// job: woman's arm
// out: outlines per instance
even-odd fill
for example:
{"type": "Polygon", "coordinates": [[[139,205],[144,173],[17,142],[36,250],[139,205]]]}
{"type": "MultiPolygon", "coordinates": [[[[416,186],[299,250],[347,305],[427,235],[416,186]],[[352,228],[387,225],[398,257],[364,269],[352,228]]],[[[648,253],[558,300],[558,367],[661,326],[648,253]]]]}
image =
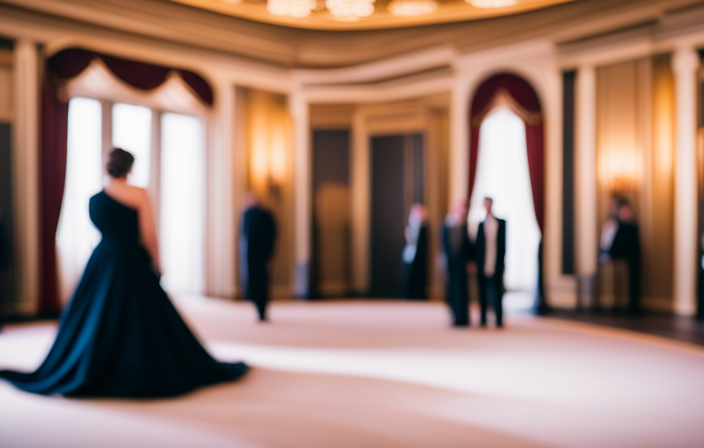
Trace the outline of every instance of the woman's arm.
{"type": "Polygon", "coordinates": [[[156,272],[160,275],[162,274],[161,269],[159,255],[158,243],[155,220],[150,199],[146,190],[142,190],[141,206],[139,212],[140,237],[143,245],[151,257],[156,272]]]}

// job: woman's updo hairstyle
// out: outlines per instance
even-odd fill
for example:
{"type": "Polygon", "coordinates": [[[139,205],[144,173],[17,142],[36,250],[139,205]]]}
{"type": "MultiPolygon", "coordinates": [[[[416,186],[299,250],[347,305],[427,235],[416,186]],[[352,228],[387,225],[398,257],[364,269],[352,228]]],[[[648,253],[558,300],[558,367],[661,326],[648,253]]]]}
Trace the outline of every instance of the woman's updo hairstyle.
{"type": "Polygon", "coordinates": [[[134,161],[134,156],[130,153],[120,148],[114,148],[109,154],[107,169],[108,174],[113,178],[120,178],[129,173],[134,161]]]}

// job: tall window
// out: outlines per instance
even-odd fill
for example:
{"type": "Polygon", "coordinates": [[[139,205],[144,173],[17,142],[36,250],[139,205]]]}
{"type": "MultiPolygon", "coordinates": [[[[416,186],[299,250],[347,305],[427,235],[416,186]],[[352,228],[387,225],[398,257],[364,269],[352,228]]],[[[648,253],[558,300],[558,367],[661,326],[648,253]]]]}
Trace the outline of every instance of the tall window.
{"type": "Polygon", "coordinates": [[[118,147],[130,152],[135,158],[134,164],[129,177],[129,183],[144,188],[148,188],[150,171],[152,111],[145,107],[119,103],[114,105],[112,110],[113,118],[113,134],[112,138],[113,146],[118,147]]]}
{"type": "Polygon", "coordinates": [[[162,268],[164,272],[163,284],[170,291],[185,294],[195,294],[201,292],[203,288],[204,258],[205,198],[205,169],[203,137],[201,123],[198,118],[178,114],[166,113],[161,116],[162,136],[161,169],[160,234],[162,268]]]}
{"type": "Polygon", "coordinates": [[[102,142],[107,141],[132,153],[136,158],[128,180],[130,184],[160,192],[154,205],[157,216],[164,286],[170,293],[187,294],[198,294],[203,292],[205,233],[205,148],[202,121],[195,117],[164,112],[156,122],[152,116],[159,113],[147,107],[120,103],[113,105],[86,98],[73,98],[69,104],[69,124],[66,184],[57,236],[62,303],[66,303],[76,286],[91,253],[100,240],[100,234],[90,221],[88,207],[90,197],[101,190],[105,163],[102,156],[102,142]],[[112,129],[101,129],[103,107],[110,107],[112,112],[112,129]],[[153,129],[163,137],[160,142],[152,138],[153,129]]]}
{"type": "Polygon", "coordinates": [[[57,233],[57,248],[60,277],[59,292],[64,302],[70,297],[92,251],[100,239],[99,233],[92,224],[89,217],[88,206],[90,197],[100,191],[102,172],[101,149],[101,105],[99,101],[85,98],[75,98],[69,101],[67,161],[64,195],[57,233]]]}
{"type": "Polygon", "coordinates": [[[485,217],[482,200],[488,196],[494,200],[494,215],[507,221],[507,249],[506,256],[505,285],[509,293],[507,297],[507,308],[529,308],[533,302],[533,293],[537,285],[538,255],[538,248],[541,236],[534,209],[527,154],[525,126],[523,120],[506,107],[498,107],[486,117],[481,125],[477,165],[477,175],[470,207],[469,222],[475,228],[485,217]]]}

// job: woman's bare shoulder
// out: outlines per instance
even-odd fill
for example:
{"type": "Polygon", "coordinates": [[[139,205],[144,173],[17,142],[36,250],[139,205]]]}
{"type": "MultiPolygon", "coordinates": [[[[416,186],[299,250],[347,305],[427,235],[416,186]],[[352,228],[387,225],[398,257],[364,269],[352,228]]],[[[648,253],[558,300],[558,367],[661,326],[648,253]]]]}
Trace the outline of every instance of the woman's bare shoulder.
{"type": "Polygon", "coordinates": [[[115,199],[131,207],[139,209],[149,205],[149,199],[147,191],[143,188],[123,183],[121,184],[112,184],[105,189],[106,193],[115,199]]]}

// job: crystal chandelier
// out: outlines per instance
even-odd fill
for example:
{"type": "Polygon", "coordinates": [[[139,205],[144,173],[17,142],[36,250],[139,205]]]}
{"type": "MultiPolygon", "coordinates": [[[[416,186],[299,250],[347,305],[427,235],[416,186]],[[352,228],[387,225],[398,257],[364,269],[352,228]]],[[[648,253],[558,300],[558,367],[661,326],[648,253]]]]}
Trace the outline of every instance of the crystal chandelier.
{"type": "Polygon", "coordinates": [[[394,15],[408,17],[430,14],[436,11],[438,6],[437,2],[434,0],[393,0],[388,6],[389,11],[394,15]]]}
{"type": "Polygon", "coordinates": [[[517,4],[517,0],[464,0],[472,5],[479,8],[500,8],[505,7],[512,6],[517,4]]]}
{"type": "Polygon", "coordinates": [[[374,4],[375,0],[326,0],[325,3],[327,8],[334,17],[341,20],[355,20],[372,15],[375,9],[374,4]]]}
{"type": "Polygon", "coordinates": [[[306,17],[310,15],[311,11],[317,7],[317,0],[268,0],[267,5],[267,9],[272,15],[300,18],[306,17]]]}

